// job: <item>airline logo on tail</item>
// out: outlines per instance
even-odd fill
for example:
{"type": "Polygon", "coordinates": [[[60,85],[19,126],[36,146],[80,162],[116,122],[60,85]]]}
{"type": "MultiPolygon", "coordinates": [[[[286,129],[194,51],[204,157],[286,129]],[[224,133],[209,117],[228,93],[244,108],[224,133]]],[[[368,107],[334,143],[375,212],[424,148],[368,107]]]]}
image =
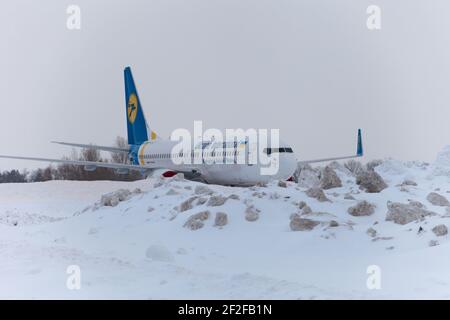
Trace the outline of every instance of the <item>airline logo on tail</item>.
{"type": "Polygon", "coordinates": [[[127,108],[127,113],[129,122],[132,124],[133,124],[136,118],[138,110],[138,101],[137,97],[133,92],[129,97],[127,108]]]}

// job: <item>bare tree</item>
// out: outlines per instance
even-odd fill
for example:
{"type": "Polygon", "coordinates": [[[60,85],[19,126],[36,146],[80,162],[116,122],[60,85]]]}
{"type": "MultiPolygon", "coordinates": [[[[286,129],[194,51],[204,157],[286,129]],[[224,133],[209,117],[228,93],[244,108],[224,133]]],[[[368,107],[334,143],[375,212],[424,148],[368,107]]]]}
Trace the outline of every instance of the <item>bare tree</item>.
{"type": "Polygon", "coordinates": [[[17,170],[14,169],[10,171],[5,171],[1,173],[0,174],[0,183],[19,183],[26,182],[26,172],[21,173],[17,170]]]}
{"type": "Polygon", "coordinates": [[[92,161],[97,162],[102,160],[101,158],[100,151],[97,149],[88,147],[82,149],[80,160],[85,161],[92,161]]]}
{"type": "MultiPolygon", "coordinates": [[[[110,152],[112,160],[115,163],[129,163],[128,154],[124,152],[110,152]]],[[[120,148],[127,149],[130,147],[129,146],[125,138],[120,136],[117,136],[115,141],[114,146],[120,148]]]]}
{"type": "MultiPolygon", "coordinates": [[[[93,171],[85,171],[86,167],[64,163],[62,163],[55,168],[51,166],[33,171],[30,175],[29,181],[34,182],[38,181],[57,180],[83,180],[87,181],[98,180],[110,180],[131,181],[138,180],[143,178],[142,174],[138,171],[131,171],[125,174],[120,174],[114,169],[96,166],[93,171]]],[[[74,160],[98,162],[108,162],[108,159],[102,158],[101,154],[99,150],[91,147],[81,149],[79,152],[73,148],[70,157],[62,157],[66,160],[74,160]]],[[[126,152],[111,152],[111,157],[114,162],[121,163],[128,163],[127,154],[126,152]]],[[[2,182],[14,180],[21,180],[15,176],[14,171],[13,174],[0,174],[0,183],[2,182]]],[[[129,147],[126,141],[123,137],[116,137],[115,146],[124,149],[129,147]]],[[[24,177],[26,177],[27,173],[23,173],[24,177]]]]}

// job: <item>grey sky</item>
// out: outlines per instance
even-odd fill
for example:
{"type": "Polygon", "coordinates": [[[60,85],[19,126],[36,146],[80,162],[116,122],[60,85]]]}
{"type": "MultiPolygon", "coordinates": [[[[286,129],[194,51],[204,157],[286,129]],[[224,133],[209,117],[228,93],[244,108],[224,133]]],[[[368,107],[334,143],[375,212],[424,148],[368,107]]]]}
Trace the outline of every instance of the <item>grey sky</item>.
{"type": "MultiPolygon", "coordinates": [[[[367,159],[388,157],[431,161],[443,146],[450,143],[449,111],[450,55],[450,21],[447,16],[450,9],[450,2],[443,0],[350,1],[320,0],[218,0],[101,1],[22,0],[2,3],[0,14],[0,94],[2,98],[0,124],[0,154],[58,157],[70,153],[70,149],[48,143],[52,140],[110,145],[117,135],[126,135],[123,78],[123,67],[129,64],[132,68],[149,125],[160,135],[167,138],[175,127],[192,129],[194,120],[203,120],[205,126],[223,128],[279,128],[283,139],[291,144],[299,159],[344,155],[355,152],[357,127],[362,127],[367,159]],[[371,4],[380,5],[382,12],[382,30],[370,32],[366,26],[366,7],[371,4]],[[80,32],[66,29],[66,8],[70,3],[81,6],[82,26],[80,32]]],[[[0,169],[43,166],[46,164],[0,160],[0,169]]]]}

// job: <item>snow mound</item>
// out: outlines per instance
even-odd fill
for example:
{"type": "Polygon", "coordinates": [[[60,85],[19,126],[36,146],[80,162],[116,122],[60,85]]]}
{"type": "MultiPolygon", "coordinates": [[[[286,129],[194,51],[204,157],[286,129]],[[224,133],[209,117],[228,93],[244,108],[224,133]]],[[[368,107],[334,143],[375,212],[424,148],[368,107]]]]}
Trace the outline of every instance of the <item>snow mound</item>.
{"type": "Polygon", "coordinates": [[[228,215],[226,213],[222,212],[217,212],[215,218],[214,226],[221,227],[225,226],[228,222],[228,215]]]}
{"type": "Polygon", "coordinates": [[[389,184],[400,185],[407,181],[414,181],[417,179],[423,179],[428,174],[429,164],[424,162],[416,161],[402,161],[391,159],[384,159],[375,169],[375,173],[376,172],[389,184]]]}
{"type": "Polygon", "coordinates": [[[428,194],[427,199],[432,205],[438,206],[442,206],[446,207],[450,206],[450,203],[447,198],[435,192],[430,192],[432,193],[428,194]]]}
{"type": "Polygon", "coordinates": [[[173,255],[171,253],[165,246],[161,245],[152,245],[147,248],[146,253],[146,257],[154,261],[166,262],[170,262],[174,261],[173,255]]]}
{"type": "Polygon", "coordinates": [[[290,227],[292,231],[308,231],[313,230],[316,226],[320,224],[320,223],[321,222],[306,218],[301,218],[300,216],[294,215],[291,219],[290,223],[290,227]]]}
{"type": "Polygon", "coordinates": [[[63,220],[65,218],[55,217],[51,217],[43,215],[36,214],[32,214],[21,212],[13,212],[7,211],[3,213],[0,213],[0,224],[11,226],[25,226],[41,224],[49,223],[63,220]]]}
{"type": "Polygon", "coordinates": [[[308,188],[315,187],[319,186],[320,182],[320,171],[316,169],[313,169],[310,165],[306,164],[307,165],[299,165],[297,171],[294,176],[295,176],[297,181],[298,181],[299,186],[308,188]]]}
{"type": "Polygon", "coordinates": [[[338,176],[334,169],[330,166],[326,166],[321,172],[320,183],[321,188],[325,190],[342,187],[342,183],[340,178],[338,176]]]}
{"type": "MultiPolygon", "coordinates": [[[[341,181],[342,186],[330,189],[319,188],[321,168],[306,166],[299,172],[299,183],[274,181],[263,185],[246,188],[203,184],[183,179],[182,175],[166,179],[154,178],[133,182],[85,182],[55,181],[37,184],[9,184],[0,187],[0,283],[14,283],[14,286],[0,286],[0,298],[115,298],[164,299],[321,298],[341,299],[346,298],[450,298],[446,285],[450,263],[450,238],[447,230],[450,207],[430,205],[426,197],[433,191],[449,199],[450,183],[447,179],[430,175],[437,165],[444,167],[442,159],[429,166],[423,163],[387,160],[377,163],[372,172],[378,173],[387,184],[381,193],[363,192],[356,183],[356,177],[368,169],[357,162],[329,164],[341,181]],[[373,264],[381,265],[385,274],[396,272],[383,286],[383,290],[368,290],[366,286],[366,269],[373,264]],[[65,289],[64,270],[74,263],[82,268],[83,289],[76,292],[65,289]],[[84,208],[87,214],[74,214],[84,208]]],[[[433,197],[433,202],[446,204],[444,200],[433,197]]]]}
{"type": "Polygon", "coordinates": [[[425,206],[421,203],[417,201],[411,201],[410,203],[406,204],[394,202],[387,202],[388,211],[386,217],[386,221],[391,221],[397,224],[403,225],[415,221],[423,220],[425,217],[430,216],[436,215],[436,213],[427,210],[425,206]]]}
{"type": "Polygon", "coordinates": [[[355,205],[349,208],[348,209],[348,213],[353,216],[369,216],[373,214],[375,210],[376,206],[375,205],[364,200],[363,200],[361,201],[360,201],[355,205]]]}
{"type": "Polygon", "coordinates": [[[374,171],[370,170],[367,170],[360,174],[356,177],[356,182],[360,187],[360,188],[364,190],[368,193],[378,193],[387,188],[388,186],[380,175],[374,171]]]}
{"type": "Polygon", "coordinates": [[[450,167],[450,145],[447,145],[438,153],[435,161],[434,164],[435,165],[447,167],[450,167]]]}
{"type": "Polygon", "coordinates": [[[204,225],[204,221],[208,219],[210,215],[210,211],[204,211],[197,213],[189,217],[183,226],[191,230],[197,230],[203,227],[204,225]]]}
{"type": "Polygon", "coordinates": [[[391,159],[387,159],[383,161],[377,166],[376,167],[376,172],[383,176],[403,175],[407,173],[407,169],[405,166],[404,162],[396,160],[391,159]]]}
{"type": "Polygon", "coordinates": [[[443,150],[439,152],[432,166],[432,176],[436,177],[439,176],[443,176],[450,177],[450,145],[448,145],[443,148],[443,150]]]}
{"type": "Polygon", "coordinates": [[[448,229],[445,224],[440,224],[438,225],[437,225],[432,229],[433,233],[437,236],[444,236],[448,234],[448,229]]]}

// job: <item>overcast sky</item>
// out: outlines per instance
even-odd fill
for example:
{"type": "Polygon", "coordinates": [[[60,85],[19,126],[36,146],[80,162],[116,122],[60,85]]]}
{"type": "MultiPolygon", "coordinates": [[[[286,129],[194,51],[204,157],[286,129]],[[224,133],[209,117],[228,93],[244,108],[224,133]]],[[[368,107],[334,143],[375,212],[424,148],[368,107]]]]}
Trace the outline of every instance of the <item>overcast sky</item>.
{"type": "MultiPolygon", "coordinates": [[[[450,143],[450,25],[448,0],[399,0],[393,1],[337,0],[210,0],[108,1],[16,0],[2,3],[0,13],[0,85],[1,105],[0,128],[0,154],[57,157],[70,153],[70,148],[49,144],[53,140],[110,145],[118,135],[126,136],[123,67],[131,65],[148,122],[160,136],[168,137],[174,128],[193,129],[193,120],[203,120],[206,127],[229,128],[279,128],[283,140],[291,144],[300,160],[350,154],[356,151],[356,128],[362,127],[367,159],[390,157],[431,161],[442,147],[450,143]],[[381,7],[381,30],[371,31],[366,28],[366,9],[371,3],[381,7]],[[81,30],[69,31],[66,26],[68,4],[78,4],[81,9],[81,30]]],[[[0,160],[0,169],[43,166],[47,164],[0,160]]]]}

